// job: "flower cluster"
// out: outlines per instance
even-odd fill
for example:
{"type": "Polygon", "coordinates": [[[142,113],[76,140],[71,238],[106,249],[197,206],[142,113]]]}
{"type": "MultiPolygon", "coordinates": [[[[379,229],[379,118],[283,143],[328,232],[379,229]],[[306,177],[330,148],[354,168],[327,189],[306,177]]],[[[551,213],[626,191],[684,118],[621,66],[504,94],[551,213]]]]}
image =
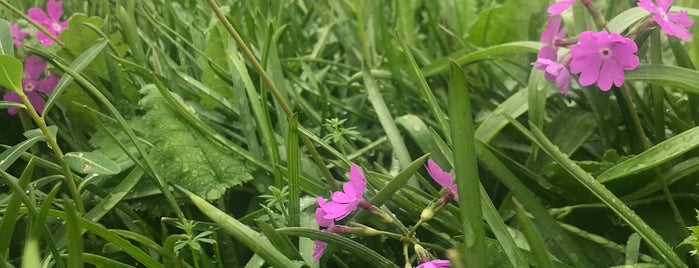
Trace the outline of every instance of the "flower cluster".
{"type": "MultiPolygon", "coordinates": [[[[68,25],[67,21],[60,22],[60,18],[63,13],[63,3],[53,0],[49,0],[46,5],[46,11],[39,8],[33,7],[28,10],[28,17],[37,23],[46,27],[47,32],[54,37],[58,37],[62,31],[66,29],[68,25]]],[[[18,24],[11,24],[11,33],[13,37],[13,43],[17,46],[22,46],[22,41],[29,33],[21,30],[18,24]]],[[[36,36],[37,41],[43,45],[48,46],[52,45],[54,43],[53,39],[47,36],[42,31],[37,31],[36,36]]]]}
{"type": "MultiPolygon", "coordinates": [[[[625,77],[623,72],[635,69],[639,64],[639,59],[635,54],[638,48],[634,41],[618,33],[607,31],[584,31],[575,38],[566,40],[565,30],[561,25],[561,14],[577,2],[574,0],[564,0],[555,3],[548,8],[549,17],[547,24],[541,35],[541,41],[544,45],[540,50],[537,56],[537,60],[533,63],[535,69],[544,71],[544,76],[547,81],[555,82],[556,86],[562,93],[567,94],[569,90],[571,74],[579,75],[578,82],[581,86],[589,86],[595,84],[603,91],[611,90],[612,85],[619,87],[623,85],[625,77]],[[570,53],[558,60],[558,47],[570,45],[570,53]]],[[[638,6],[652,13],[653,23],[659,25],[662,31],[669,35],[677,37],[682,40],[688,40],[691,36],[687,28],[691,27],[692,22],[687,16],[687,11],[673,12],[668,12],[674,0],[657,0],[657,5],[651,0],[638,0],[638,6]]],[[[590,0],[582,0],[583,4],[594,16],[598,14],[590,0]]]]}
{"type": "MultiPolygon", "coordinates": [[[[366,189],[366,181],[364,175],[359,167],[353,164],[350,169],[349,177],[349,181],[343,184],[343,191],[337,191],[332,193],[330,202],[326,200],[322,197],[318,197],[317,201],[319,205],[315,212],[315,217],[318,224],[325,231],[337,233],[343,232],[347,229],[335,225],[334,222],[345,218],[359,206],[366,208],[372,207],[366,200],[361,199],[366,189]]],[[[327,246],[326,242],[315,240],[313,255],[315,262],[319,260],[327,246]]]]}
{"type": "MultiPolygon", "coordinates": [[[[23,91],[27,96],[32,105],[40,115],[42,113],[45,107],[45,100],[37,93],[40,92],[50,96],[59,80],[58,76],[54,74],[49,75],[41,79],[40,78],[45,71],[47,64],[43,59],[35,56],[29,56],[24,63],[24,70],[25,76],[21,79],[23,91]]],[[[22,102],[19,96],[16,92],[8,92],[3,97],[3,101],[22,103],[22,102]]],[[[9,108],[7,112],[11,115],[15,115],[20,108],[9,108]]]]}

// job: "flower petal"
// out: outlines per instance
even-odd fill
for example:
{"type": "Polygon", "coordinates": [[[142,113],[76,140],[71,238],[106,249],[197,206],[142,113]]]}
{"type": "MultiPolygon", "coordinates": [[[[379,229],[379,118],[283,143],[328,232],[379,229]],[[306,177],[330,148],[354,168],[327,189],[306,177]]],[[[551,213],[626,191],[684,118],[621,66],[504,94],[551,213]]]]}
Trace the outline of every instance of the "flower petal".
{"type": "Polygon", "coordinates": [[[38,114],[42,114],[44,110],[45,106],[45,101],[38,93],[34,91],[35,92],[27,92],[26,94],[30,102],[38,114]]]}
{"type": "Polygon", "coordinates": [[[564,1],[557,2],[551,5],[547,10],[547,12],[551,15],[558,15],[560,14],[569,8],[574,4],[576,0],[562,0],[564,1]]]}
{"type": "Polygon", "coordinates": [[[25,77],[28,79],[36,81],[41,74],[43,74],[47,64],[42,58],[32,55],[26,59],[24,63],[24,67],[25,77]]]}
{"type": "Polygon", "coordinates": [[[668,10],[671,6],[673,4],[674,0],[656,0],[656,2],[658,6],[658,8],[664,11],[668,11],[668,10]]]}
{"type": "Polygon", "coordinates": [[[316,262],[318,262],[322,256],[328,244],[326,242],[318,240],[314,240],[313,242],[314,246],[313,251],[313,257],[316,262]]]}
{"type": "Polygon", "coordinates": [[[33,7],[28,10],[28,17],[38,23],[47,26],[51,24],[52,22],[48,16],[42,9],[34,7],[33,7]]]}
{"type": "Polygon", "coordinates": [[[52,21],[53,22],[59,22],[60,18],[63,13],[63,3],[59,1],[59,2],[54,1],[56,0],[49,0],[46,5],[46,9],[49,17],[52,21]]]}
{"type": "MultiPolygon", "coordinates": [[[[5,94],[4,93],[3,100],[9,102],[22,103],[22,102],[18,94],[14,92],[9,92],[5,94]]],[[[19,108],[8,108],[7,110],[10,115],[14,115],[18,112],[19,108]]]]}
{"type": "Polygon", "coordinates": [[[658,12],[658,7],[650,0],[639,0],[637,3],[638,6],[646,10],[647,11],[652,13],[655,14],[658,12]]]}
{"type": "Polygon", "coordinates": [[[38,31],[36,33],[36,38],[39,43],[45,46],[49,46],[53,45],[54,41],[43,33],[44,32],[38,31]]]}
{"type": "Polygon", "coordinates": [[[51,95],[57,84],[60,78],[58,75],[52,74],[48,76],[37,82],[36,81],[35,88],[36,86],[35,91],[36,90],[43,93],[47,95],[51,95]]]}

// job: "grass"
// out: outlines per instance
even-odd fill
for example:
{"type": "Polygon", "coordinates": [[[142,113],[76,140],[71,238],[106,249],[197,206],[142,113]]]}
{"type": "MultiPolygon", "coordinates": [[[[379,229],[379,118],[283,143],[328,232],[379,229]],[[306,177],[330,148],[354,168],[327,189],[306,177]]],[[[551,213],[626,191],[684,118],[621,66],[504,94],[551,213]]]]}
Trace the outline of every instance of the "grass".
{"type": "MultiPolygon", "coordinates": [[[[19,64],[32,54],[48,61],[48,72],[61,76],[42,113],[20,111],[16,116],[0,112],[0,267],[41,265],[48,267],[355,267],[359,266],[394,267],[415,266],[428,259],[449,259],[454,267],[698,267],[691,244],[683,244],[696,220],[697,193],[697,98],[699,78],[696,40],[681,41],[655,29],[632,36],[639,48],[640,67],[625,73],[625,86],[605,92],[574,83],[569,95],[560,94],[531,63],[542,44],[538,42],[550,1],[431,1],[305,0],[231,1],[198,0],[90,1],[64,0],[62,19],[70,23],[54,46],[41,46],[35,38],[37,25],[24,15],[30,7],[45,8],[46,1],[0,0],[0,75],[3,94],[19,86],[19,64]],[[346,234],[319,231],[314,215],[317,197],[330,198],[332,191],[341,190],[352,163],[361,166],[368,184],[363,198],[376,207],[375,213],[360,211],[339,222],[346,234]],[[455,176],[461,202],[439,202],[443,192],[423,167],[429,157],[455,176]],[[8,23],[16,23],[30,34],[22,46],[13,46],[8,23]],[[328,247],[319,262],[313,260],[313,240],[327,241],[328,247]]],[[[612,31],[627,32],[649,17],[634,1],[595,1],[612,31]]],[[[562,17],[569,36],[596,27],[580,3],[562,17]]],[[[691,18],[699,14],[699,2],[677,0],[672,10],[687,10],[691,18]]],[[[0,101],[0,109],[25,107],[12,102],[0,101]]]]}

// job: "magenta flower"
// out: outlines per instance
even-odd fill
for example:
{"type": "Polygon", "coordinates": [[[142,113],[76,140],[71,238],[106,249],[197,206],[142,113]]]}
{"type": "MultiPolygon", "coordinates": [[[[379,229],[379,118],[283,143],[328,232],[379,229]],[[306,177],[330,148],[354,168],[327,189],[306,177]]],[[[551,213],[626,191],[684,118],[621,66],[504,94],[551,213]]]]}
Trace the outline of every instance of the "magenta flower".
{"type": "Polygon", "coordinates": [[[11,24],[11,34],[13,38],[13,44],[16,46],[22,46],[22,41],[28,34],[28,32],[23,31],[20,29],[18,24],[11,24]]]}
{"type": "Polygon", "coordinates": [[[344,191],[337,191],[332,193],[331,197],[331,201],[324,204],[319,201],[319,205],[326,214],[323,218],[327,219],[340,220],[344,218],[357,208],[361,200],[366,188],[366,182],[363,174],[359,167],[353,164],[351,167],[349,177],[349,181],[342,186],[344,191]]]}
{"type": "Polygon", "coordinates": [[[542,32],[540,41],[546,45],[540,49],[537,55],[537,58],[542,59],[546,59],[556,61],[557,57],[558,46],[555,45],[556,40],[564,38],[566,33],[565,29],[561,27],[561,16],[553,16],[548,18],[547,22],[547,26],[542,32]]]}
{"type": "Polygon", "coordinates": [[[618,87],[622,85],[624,81],[624,70],[634,70],[639,65],[639,58],[633,53],[637,52],[637,46],[632,39],[623,37],[617,33],[598,32],[586,31],[580,34],[578,38],[579,42],[571,47],[570,52],[572,59],[570,66],[571,73],[580,74],[579,81],[580,85],[584,86],[588,86],[596,83],[601,90],[606,91],[610,89],[612,84],[618,87]]]}
{"type": "MultiPolygon", "coordinates": [[[[68,26],[68,21],[60,22],[60,18],[63,13],[63,6],[62,2],[57,2],[54,0],[49,0],[46,5],[46,12],[45,12],[39,8],[34,7],[29,9],[28,14],[29,18],[47,27],[47,31],[52,35],[56,37],[68,26]]],[[[48,46],[52,45],[54,41],[39,30],[36,35],[36,39],[43,45],[48,46]]]]}
{"type": "Polygon", "coordinates": [[[446,268],[451,267],[450,262],[449,260],[442,260],[436,259],[438,260],[434,260],[426,262],[425,262],[417,266],[416,268],[446,268]]]}
{"type": "Polygon", "coordinates": [[[440,185],[445,189],[447,195],[452,195],[457,202],[459,202],[458,195],[457,187],[453,180],[452,175],[444,171],[431,159],[428,160],[427,170],[431,177],[440,185]]]}
{"type": "Polygon", "coordinates": [[[566,10],[572,6],[576,1],[577,0],[564,0],[555,3],[548,7],[547,12],[551,15],[559,15],[566,10]]]}
{"type": "Polygon", "coordinates": [[[322,256],[328,244],[326,242],[318,240],[314,240],[313,242],[314,244],[313,253],[313,257],[316,262],[318,262],[322,256]]]}
{"type": "Polygon", "coordinates": [[[326,206],[327,203],[325,199],[321,197],[317,197],[317,201],[320,206],[315,211],[315,216],[317,223],[320,227],[328,228],[334,224],[334,220],[332,219],[326,219],[325,217],[327,213],[321,208],[325,206],[326,206]]]}
{"type": "Polygon", "coordinates": [[[567,94],[569,92],[570,84],[570,74],[567,68],[563,64],[559,64],[558,62],[543,58],[539,58],[536,62],[532,63],[537,70],[541,70],[545,71],[544,76],[547,81],[555,81],[557,87],[563,94],[567,94]]]}
{"type": "MultiPolygon", "coordinates": [[[[59,79],[57,75],[53,74],[49,75],[42,79],[38,79],[44,72],[46,68],[46,62],[40,58],[32,55],[28,57],[24,64],[24,68],[25,76],[21,79],[22,83],[23,91],[27,96],[32,105],[40,115],[42,113],[45,107],[45,100],[37,93],[40,92],[49,95],[52,93],[59,79]]],[[[3,101],[22,103],[22,102],[17,93],[13,92],[8,92],[3,97],[3,101]]],[[[20,108],[8,108],[8,113],[11,115],[15,115],[20,108]]]]}
{"type": "Polygon", "coordinates": [[[669,35],[675,36],[682,40],[688,40],[692,37],[687,28],[691,27],[693,23],[687,16],[687,11],[673,12],[667,12],[675,0],[656,0],[657,5],[650,0],[639,0],[637,5],[653,14],[653,20],[660,26],[662,31],[669,35]]]}

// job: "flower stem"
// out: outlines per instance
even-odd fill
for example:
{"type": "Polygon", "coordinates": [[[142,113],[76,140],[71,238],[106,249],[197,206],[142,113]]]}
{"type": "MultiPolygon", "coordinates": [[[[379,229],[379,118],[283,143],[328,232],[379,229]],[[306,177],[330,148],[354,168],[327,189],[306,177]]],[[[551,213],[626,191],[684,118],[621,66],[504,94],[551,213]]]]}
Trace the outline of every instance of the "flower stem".
{"type": "Polygon", "coordinates": [[[52,150],[63,170],[64,176],[64,180],[73,198],[79,214],[81,215],[85,214],[85,211],[80,193],[77,187],[70,168],[64,160],[64,156],[59,146],[58,146],[56,138],[50,132],[43,117],[40,116],[34,108],[26,95],[22,90],[18,92],[16,92],[25,106],[26,110],[34,121],[39,127],[45,137],[49,147],[52,150]]]}
{"type": "Polygon", "coordinates": [[[0,0],[0,4],[1,4],[28,22],[38,30],[45,34],[47,36],[51,39],[57,44],[62,47],[65,47],[65,43],[64,43],[57,37],[53,35],[48,32],[45,27],[35,21],[19,10],[4,0],[0,0]]]}
{"type": "MultiPolygon", "coordinates": [[[[207,0],[212,9],[243,53],[250,62],[255,70],[267,86],[275,99],[279,103],[288,120],[294,113],[270,77],[252,52],[235,29],[226,18],[225,15],[215,1],[216,0],[207,0]]],[[[334,190],[341,189],[326,166],[323,159],[318,152],[308,137],[301,132],[298,133],[305,146],[308,150],[317,166],[325,178],[329,186],[334,190]]]]}

